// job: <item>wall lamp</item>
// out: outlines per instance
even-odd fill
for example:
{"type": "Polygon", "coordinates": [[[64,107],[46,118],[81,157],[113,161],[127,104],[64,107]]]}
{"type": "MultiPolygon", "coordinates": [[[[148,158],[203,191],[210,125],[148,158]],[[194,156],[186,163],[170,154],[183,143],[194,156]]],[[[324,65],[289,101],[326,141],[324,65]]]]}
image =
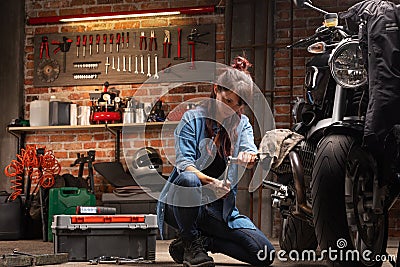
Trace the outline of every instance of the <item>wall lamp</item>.
{"type": "Polygon", "coordinates": [[[177,15],[181,14],[188,15],[194,15],[198,14],[211,13],[215,12],[215,6],[201,6],[197,7],[193,7],[171,8],[164,9],[142,10],[128,11],[112,12],[89,14],[68,15],[60,16],[54,16],[44,17],[28,18],[28,24],[32,25],[51,24],[55,24],[65,22],[87,21],[100,20],[115,19],[132,18],[139,17],[160,16],[177,15]]]}

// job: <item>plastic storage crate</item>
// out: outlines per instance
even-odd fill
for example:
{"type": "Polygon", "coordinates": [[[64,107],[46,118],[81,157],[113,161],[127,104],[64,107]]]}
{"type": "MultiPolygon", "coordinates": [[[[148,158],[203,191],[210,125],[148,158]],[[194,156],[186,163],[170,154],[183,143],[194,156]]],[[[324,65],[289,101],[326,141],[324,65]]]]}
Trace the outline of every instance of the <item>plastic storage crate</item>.
{"type": "Polygon", "coordinates": [[[96,206],[96,200],[95,195],[88,192],[87,189],[82,188],[70,187],[63,187],[61,188],[54,188],[50,189],[49,196],[48,228],[48,241],[52,241],[53,237],[51,227],[54,215],[62,215],[60,214],[72,215],[76,214],[76,206],[96,206]]]}
{"type": "Polygon", "coordinates": [[[128,258],[136,259],[141,257],[145,260],[154,261],[155,257],[157,226],[157,216],[152,214],[144,215],[56,215],[52,224],[52,228],[54,243],[54,253],[68,253],[68,257],[69,261],[88,261],[102,256],[128,258]]]}

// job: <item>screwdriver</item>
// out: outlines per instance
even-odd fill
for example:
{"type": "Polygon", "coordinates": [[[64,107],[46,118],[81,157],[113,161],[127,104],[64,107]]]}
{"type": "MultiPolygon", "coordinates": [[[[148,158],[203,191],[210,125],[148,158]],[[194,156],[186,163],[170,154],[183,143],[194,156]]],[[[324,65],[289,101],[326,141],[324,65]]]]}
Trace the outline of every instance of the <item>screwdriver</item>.
{"type": "Polygon", "coordinates": [[[93,39],[93,35],[90,35],[89,38],[89,54],[92,55],[92,51],[93,39]]]}
{"type": "Polygon", "coordinates": [[[129,45],[129,32],[127,32],[126,37],[126,46],[128,49],[129,45]]]}
{"type": "Polygon", "coordinates": [[[76,43],[77,51],[76,49],[77,53],[78,54],[76,54],[79,59],[79,49],[81,40],[81,36],[77,36],[77,40],[76,43]]]}
{"type": "Polygon", "coordinates": [[[103,48],[105,54],[106,52],[106,48],[107,38],[107,34],[103,34],[103,48]]]}
{"type": "Polygon", "coordinates": [[[85,50],[87,41],[87,37],[85,34],[83,37],[82,47],[83,45],[83,57],[85,57],[85,50]]]}
{"type": "Polygon", "coordinates": [[[96,52],[98,55],[99,51],[99,46],[100,40],[100,36],[98,33],[96,36],[96,52]]]}
{"type": "Polygon", "coordinates": [[[121,34],[119,33],[117,33],[116,38],[116,51],[119,52],[120,41],[121,39],[121,34]]]}
{"type": "Polygon", "coordinates": [[[110,42],[109,40],[110,46],[110,53],[112,53],[112,49],[114,36],[113,34],[110,34],[110,42]]]}

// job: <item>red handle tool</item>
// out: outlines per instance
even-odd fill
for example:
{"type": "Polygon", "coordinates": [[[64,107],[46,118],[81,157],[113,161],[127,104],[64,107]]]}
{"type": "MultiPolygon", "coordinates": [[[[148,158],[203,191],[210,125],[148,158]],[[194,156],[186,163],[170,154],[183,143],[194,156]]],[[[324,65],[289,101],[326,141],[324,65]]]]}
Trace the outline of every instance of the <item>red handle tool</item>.
{"type": "Polygon", "coordinates": [[[129,45],[129,32],[127,32],[126,39],[126,46],[128,49],[129,45]]]}
{"type": "Polygon", "coordinates": [[[77,54],[76,54],[78,58],[79,56],[79,49],[81,40],[81,36],[77,36],[77,37],[76,45],[77,49],[76,48],[77,54]]]}
{"type": "Polygon", "coordinates": [[[92,51],[93,39],[93,35],[90,35],[89,38],[89,54],[92,55],[92,51]]]}
{"type": "Polygon", "coordinates": [[[117,33],[116,38],[116,51],[119,52],[119,47],[121,39],[121,34],[119,33],[117,33]]]}
{"type": "Polygon", "coordinates": [[[110,41],[109,39],[110,47],[110,53],[112,53],[112,49],[114,36],[113,34],[110,34],[110,41]]]}
{"type": "Polygon", "coordinates": [[[83,45],[83,54],[82,54],[84,58],[85,56],[85,50],[87,41],[87,37],[85,34],[83,37],[82,47],[83,45]]]}
{"type": "Polygon", "coordinates": [[[103,34],[103,52],[106,53],[106,49],[107,39],[107,34],[103,34]]]}
{"type": "Polygon", "coordinates": [[[100,40],[100,36],[98,33],[96,36],[96,53],[99,53],[99,48],[100,40]]]}

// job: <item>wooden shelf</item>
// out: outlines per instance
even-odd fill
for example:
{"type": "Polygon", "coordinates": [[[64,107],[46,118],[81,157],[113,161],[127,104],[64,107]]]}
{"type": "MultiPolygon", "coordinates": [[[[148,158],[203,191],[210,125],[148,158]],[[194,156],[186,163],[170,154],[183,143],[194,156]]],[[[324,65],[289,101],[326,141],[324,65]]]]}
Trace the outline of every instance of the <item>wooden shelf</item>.
{"type": "Polygon", "coordinates": [[[127,127],[135,129],[135,128],[152,127],[156,128],[166,126],[170,127],[175,126],[180,122],[176,121],[168,121],[166,122],[153,122],[141,123],[125,124],[121,123],[109,124],[102,124],[82,125],[70,126],[72,125],[50,126],[41,126],[19,127],[7,127],[7,130],[11,132],[26,132],[47,131],[69,131],[80,130],[103,129],[113,129],[118,130],[124,128],[122,127],[127,127]]]}

